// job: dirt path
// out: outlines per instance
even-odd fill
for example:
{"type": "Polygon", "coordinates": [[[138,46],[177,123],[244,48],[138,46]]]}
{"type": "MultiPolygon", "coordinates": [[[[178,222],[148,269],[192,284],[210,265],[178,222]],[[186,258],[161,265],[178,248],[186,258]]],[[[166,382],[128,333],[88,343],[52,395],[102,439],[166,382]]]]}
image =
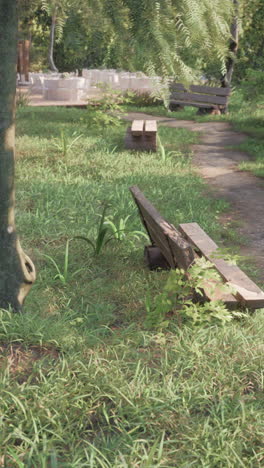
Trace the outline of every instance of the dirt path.
{"type": "Polygon", "coordinates": [[[247,243],[241,247],[241,254],[250,257],[260,270],[261,281],[264,281],[264,179],[257,178],[249,173],[240,171],[238,167],[239,163],[249,159],[246,153],[229,148],[240,143],[247,137],[240,133],[234,132],[229,124],[225,122],[213,122],[199,123],[192,121],[177,120],[172,118],[158,117],[146,114],[138,113],[131,113],[126,116],[126,120],[132,120],[138,118],[145,119],[156,120],[165,125],[176,128],[187,128],[193,131],[197,131],[201,132],[200,143],[193,146],[194,155],[193,160],[194,164],[201,175],[206,179],[214,194],[219,198],[223,198],[229,202],[231,207],[228,217],[237,224],[236,231],[247,243]]]}

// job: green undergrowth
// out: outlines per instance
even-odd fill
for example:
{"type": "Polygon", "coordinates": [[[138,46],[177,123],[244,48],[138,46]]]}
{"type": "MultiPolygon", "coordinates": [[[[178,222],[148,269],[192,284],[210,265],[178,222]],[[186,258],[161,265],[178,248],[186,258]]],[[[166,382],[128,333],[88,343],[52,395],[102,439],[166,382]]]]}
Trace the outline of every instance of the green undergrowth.
{"type": "Polygon", "coordinates": [[[249,137],[243,143],[239,145],[239,149],[246,152],[250,156],[250,160],[240,164],[240,169],[250,171],[257,176],[264,177],[264,149],[263,151],[264,143],[264,100],[263,95],[257,99],[245,100],[245,95],[237,92],[235,109],[230,114],[230,120],[235,129],[235,130],[243,132],[249,137]]]}
{"type": "Polygon", "coordinates": [[[263,313],[259,312],[221,326],[213,322],[205,327],[193,326],[187,321],[182,324],[171,314],[166,330],[148,330],[145,323],[147,297],[153,298],[161,292],[168,278],[168,272],[150,272],[143,263],[143,249],[146,241],[136,208],[128,188],[137,184],[167,220],[176,225],[183,222],[197,222],[219,243],[228,238],[228,232],[219,226],[218,217],[228,207],[223,201],[209,198],[205,194],[205,185],[192,169],[189,145],[199,138],[185,129],[158,128],[163,151],[152,153],[129,152],[124,149],[124,135],[127,124],[99,129],[86,123],[85,110],[53,108],[28,108],[19,109],[17,122],[16,218],[23,247],[33,260],[37,270],[37,280],[26,301],[23,314],[14,315],[6,311],[0,313],[0,371],[1,375],[0,426],[0,466],[8,468],[60,468],[183,467],[261,467],[263,462],[263,313]],[[97,252],[79,236],[96,241],[101,218],[104,211],[107,219],[116,226],[125,226],[117,238],[107,232],[112,239],[97,252]]]}

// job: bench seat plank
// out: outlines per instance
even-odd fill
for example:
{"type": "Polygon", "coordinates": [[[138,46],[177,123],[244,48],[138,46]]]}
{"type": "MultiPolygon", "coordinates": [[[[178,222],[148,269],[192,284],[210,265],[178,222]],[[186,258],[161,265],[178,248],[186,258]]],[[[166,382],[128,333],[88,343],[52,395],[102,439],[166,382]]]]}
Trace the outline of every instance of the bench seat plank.
{"type": "Polygon", "coordinates": [[[197,94],[188,92],[172,92],[171,95],[171,99],[190,102],[216,104],[222,105],[226,105],[227,101],[227,97],[225,96],[217,96],[201,94],[197,94]]]}
{"type": "Polygon", "coordinates": [[[139,136],[143,134],[144,122],[144,120],[135,120],[132,122],[131,131],[132,135],[135,136],[139,136]]]}
{"type": "Polygon", "coordinates": [[[145,126],[144,130],[146,135],[152,135],[157,133],[157,124],[156,120],[146,120],[145,122],[145,126]]]}
{"type": "Polygon", "coordinates": [[[188,101],[184,101],[172,99],[170,100],[170,104],[178,105],[183,106],[191,106],[199,108],[215,108],[219,106],[212,104],[206,104],[195,102],[188,101]]]}
{"type": "Polygon", "coordinates": [[[179,229],[187,239],[190,242],[199,249],[202,254],[206,258],[213,264],[226,283],[230,284],[235,291],[234,294],[238,300],[248,307],[256,308],[260,308],[264,307],[264,292],[236,265],[231,265],[221,258],[216,258],[216,255],[218,247],[215,243],[202,229],[197,223],[188,223],[179,225],[179,229]]]}

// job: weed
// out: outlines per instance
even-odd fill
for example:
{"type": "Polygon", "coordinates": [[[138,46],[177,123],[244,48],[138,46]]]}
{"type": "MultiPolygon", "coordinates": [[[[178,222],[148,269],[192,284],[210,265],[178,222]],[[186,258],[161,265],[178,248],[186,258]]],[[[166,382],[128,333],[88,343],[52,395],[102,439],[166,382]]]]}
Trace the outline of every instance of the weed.
{"type": "Polygon", "coordinates": [[[176,157],[180,157],[182,156],[180,152],[172,151],[167,151],[162,143],[161,139],[158,134],[157,137],[157,139],[159,151],[161,156],[161,159],[162,163],[171,162],[173,157],[178,156],[176,157]]]}
{"type": "Polygon", "coordinates": [[[76,137],[76,132],[73,133],[71,137],[67,136],[67,135],[62,129],[61,131],[60,138],[57,138],[57,141],[53,142],[53,146],[61,153],[64,158],[66,158],[68,154],[76,143],[82,136],[83,135],[77,135],[76,137]]]}
{"type": "MultiPolygon", "coordinates": [[[[64,285],[68,282],[69,278],[69,246],[70,240],[67,240],[65,248],[64,257],[64,261],[63,268],[60,268],[60,267],[55,260],[51,256],[44,254],[42,255],[46,258],[52,263],[55,268],[57,272],[58,273],[54,276],[54,280],[58,280],[64,285]]],[[[83,269],[79,269],[70,274],[71,278],[72,278],[78,274],[83,269]]]]}
{"type": "Polygon", "coordinates": [[[22,91],[18,90],[16,94],[16,106],[20,108],[22,107],[23,108],[28,106],[29,104],[29,97],[27,93],[22,91]]]}
{"type": "Polygon", "coordinates": [[[114,238],[119,241],[120,241],[124,240],[127,235],[138,240],[141,237],[145,238],[148,242],[149,240],[148,236],[144,233],[144,232],[136,230],[129,230],[127,227],[127,223],[130,217],[130,215],[129,215],[124,218],[120,218],[117,222],[116,225],[113,220],[108,217],[106,218],[105,225],[109,226],[113,233],[114,238]]]}
{"type": "Polygon", "coordinates": [[[86,122],[96,127],[120,126],[122,121],[121,119],[124,112],[123,106],[131,102],[131,97],[130,93],[124,94],[118,90],[114,90],[109,86],[104,84],[98,85],[103,91],[103,97],[98,99],[93,99],[90,103],[94,106],[93,109],[88,108],[86,115],[86,122]]]}
{"type": "Polygon", "coordinates": [[[92,248],[94,253],[94,255],[99,255],[101,252],[104,246],[114,238],[112,237],[107,236],[110,230],[108,226],[108,224],[106,220],[106,212],[110,205],[106,204],[103,207],[103,209],[102,214],[99,215],[100,219],[97,230],[97,234],[95,240],[91,240],[90,238],[83,236],[75,236],[74,239],[78,239],[83,240],[89,244],[92,248]]]}
{"type": "MultiPolygon", "coordinates": [[[[223,302],[218,300],[197,304],[199,303],[193,301],[195,292],[202,301],[203,297],[203,289],[205,284],[213,294],[216,284],[221,284],[221,278],[217,271],[213,268],[211,263],[202,258],[196,261],[188,270],[188,280],[186,277],[186,272],[180,269],[172,270],[170,273],[162,293],[157,295],[152,303],[148,295],[145,303],[147,312],[146,325],[151,327],[162,328],[167,327],[169,323],[165,318],[168,313],[174,313],[181,321],[188,319],[195,325],[209,323],[215,321],[220,324],[224,324],[235,318],[244,316],[239,312],[229,312],[223,302]]],[[[222,292],[232,293],[232,288],[228,285],[221,285],[222,292]]]]}

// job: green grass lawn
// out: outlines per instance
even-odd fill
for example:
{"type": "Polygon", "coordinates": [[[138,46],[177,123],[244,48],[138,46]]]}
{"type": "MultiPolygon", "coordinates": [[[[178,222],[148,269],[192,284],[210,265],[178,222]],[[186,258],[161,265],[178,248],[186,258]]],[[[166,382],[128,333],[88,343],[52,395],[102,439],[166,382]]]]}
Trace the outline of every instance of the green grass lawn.
{"type": "Polygon", "coordinates": [[[3,311],[0,317],[0,370],[1,374],[0,427],[0,466],[8,468],[90,468],[218,467],[263,467],[264,454],[263,337],[264,323],[263,310],[223,326],[213,323],[205,327],[192,326],[189,322],[179,323],[176,317],[171,316],[169,327],[163,330],[148,330],[145,325],[146,297],[152,298],[161,291],[169,272],[151,272],[144,266],[143,251],[146,240],[133,232],[143,230],[128,187],[136,184],[172,224],[197,221],[219,244],[228,237],[225,229],[218,224],[218,217],[228,206],[221,200],[209,199],[203,181],[192,171],[189,145],[197,140],[198,136],[184,129],[160,128],[159,133],[168,155],[165,162],[159,153],[132,153],[124,150],[123,141],[126,124],[116,128],[97,129],[88,125],[85,110],[53,108],[27,108],[19,109],[17,119],[16,219],[23,247],[35,262],[38,276],[25,305],[23,314],[14,315],[3,311]],[[101,213],[107,203],[107,217],[118,226],[124,219],[127,233],[122,240],[111,240],[96,257],[90,244],[82,240],[71,240],[67,257],[67,240],[81,235],[95,241],[101,213]],[[81,135],[69,152],[62,155],[61,131],[69,141],[81,135]]]}

